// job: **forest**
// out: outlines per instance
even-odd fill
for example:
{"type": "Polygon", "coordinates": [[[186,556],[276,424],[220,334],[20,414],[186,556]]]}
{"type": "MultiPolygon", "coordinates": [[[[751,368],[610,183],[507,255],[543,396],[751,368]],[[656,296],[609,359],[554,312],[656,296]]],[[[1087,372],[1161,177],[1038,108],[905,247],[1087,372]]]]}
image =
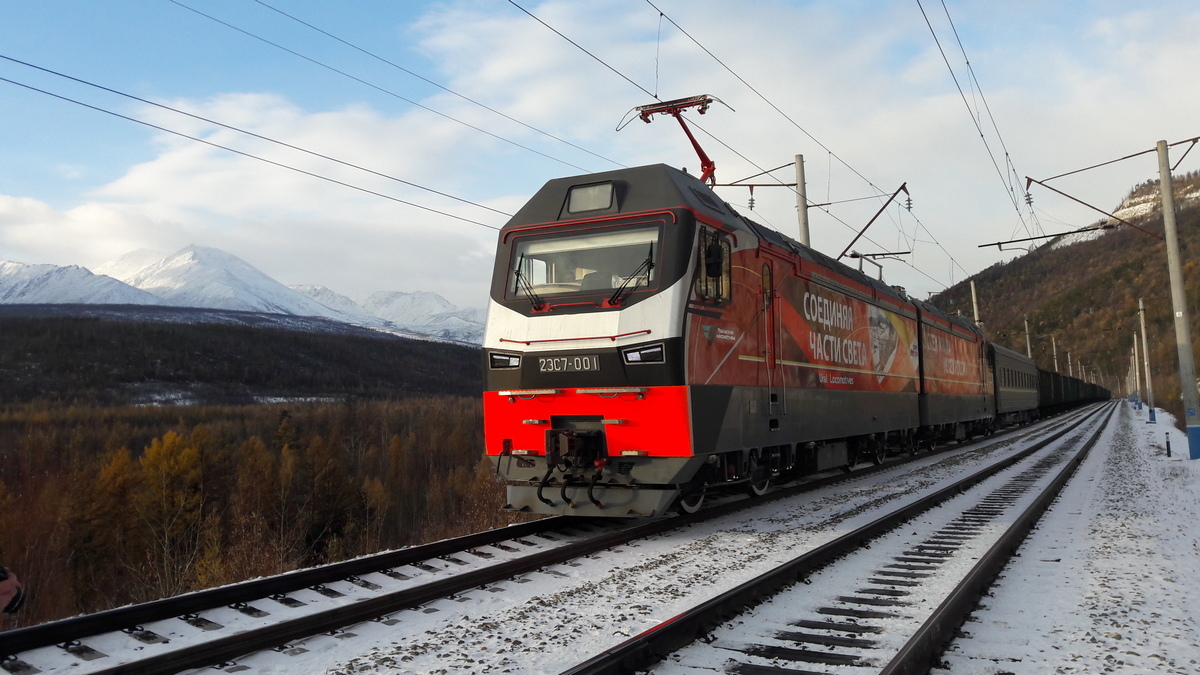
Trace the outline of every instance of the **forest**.
{"type": "Polygon", "coordinates": [[[30,598],[11,628],[93,611],[505,525],[513,518],[501,512],[504,491],[481,458],[481,409],[477,397],[433,396],[387,401],[346,400],[330,404],[222,406],[94,407],[39,404],[7,407],[0,415],[0,560],[19,574],[30,598]]]}
{"type": "Polygon", "coordinates": [[[214,323],[103,319],[84,316],[38,316],[35,306],[27,306],[24,317],[12,306],[0,313],[0,405],[36,401],[72,405],[115,405],[171,402],[225,404],[247,403],[278,398],[305,398],[337,401],[348,394],[361,399],[392,399],[414,395],[478,395],[481,390],[481,359],[479,349],[462,345],[409,339],[362,329],[347,335],[214,323]]]}
{"type": "MultiPolygon", "coordinates": [[[[1026,353],[1025,316],[1029,321],[1029,343],[1039,368],[1053,371],[1056,348],[1060,372],[1079,375],[1081,366],[1088,376],[1112,390],[1114,396],[1129,395],[1123,384],[1129,365],[1135,330],[1140,333],[1138,299],[1144,299],[1155,404],[1172,412],[1181,424],[1183,419],[1173,312],[1171,301],[1157,180],[1135,185],[1120,206],[1147,204],[1156,207],[1149,214],[1127,220],[1145,231],[1122,225],[1088,241],[1067,244],[1053,239],[1008,262],[992,266],[933,297],[931,302],[946,310],[972,315],[970,280],[975,280],[984,327],[996,341],[1022,354],[1026,353]]],[[[1194,351],[1200,346],[1200,206],[1200,172],[1174,178],[1177,225],[1194,351]]]]}

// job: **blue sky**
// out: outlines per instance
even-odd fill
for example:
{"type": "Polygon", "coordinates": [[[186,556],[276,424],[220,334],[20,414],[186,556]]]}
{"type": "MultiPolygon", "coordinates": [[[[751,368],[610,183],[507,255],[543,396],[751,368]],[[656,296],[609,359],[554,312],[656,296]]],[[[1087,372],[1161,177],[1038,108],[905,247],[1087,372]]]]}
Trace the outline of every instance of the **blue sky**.
{"type": "MultiPolygon", "coordinates": [[[[858,250],[914,249],[909,264],[886,263],[885,278],[922,297],[1012,254],[976,247],[1040,228],[1051,233],[1087,225],[1100,217],[1035,186],[1035,216],[1018,217],[1006,190],[1025,176],[1045,177],[1200,134],[1200,89],[1188,81],[1200,56],[1200,8],[1191,2],[946,2],[963,46],[956,41],[941,2],[921,1],[969,104],[964,104],[916,1],[833,2],[653,0],[691,39],[644,0],[517,1],[636,84],[632,84],[505,1],[422,2],[267,0],[268,4],[565,142],[515,123],[320,34],[253,0],[0,2],[0,54],[181,109],[510,213],[550,178],[655,162],[697,169],[696,157],[671,119],[614,129],[630,108],[664,98],[710,93],[727,103],[693,120],[723,183],[805,156],[810,199],[820,202],[888,194],[907,181],[914,211],[888,210],[858,250]],[[181,3],[370,83],[365,85],[188,10],[181,3]],[[1018,178],[1001,179],[971,117],[975,114],[1002,173],[1006,148],[1018,178]],[[997,136],[963,61],[964,48],[1001,136],[997,136]]],[[[139,247],[171,252],[189,244],[221,247],[286,283],[320,284],[354,297],[378,290],[437,290],[460,305],[483,306],[495,231],[287,171],[0,81],[0,259],[93,267],[139,247]]],[[[505,216],[341,166],[2,60],[1,77],[491,226],[502,226],[505,216]]],[[[1055,182],[1056,187],[1110,209],[1133,184],[1156,176],[1156,160],[1149,156],[1055,182]]],[[[814,246],[836,256],[880,205],[861,200],[811,213],[814,246]]],[[[753,217],[794,236],[795,196],[783,189],[758,189],[753,217]]],[[[747,190],[721,187],[725,200],[746,207],[747,190]]],[[[1198,152],[1186,158],[1179,171],[1200,169],[1198,152]]]]}

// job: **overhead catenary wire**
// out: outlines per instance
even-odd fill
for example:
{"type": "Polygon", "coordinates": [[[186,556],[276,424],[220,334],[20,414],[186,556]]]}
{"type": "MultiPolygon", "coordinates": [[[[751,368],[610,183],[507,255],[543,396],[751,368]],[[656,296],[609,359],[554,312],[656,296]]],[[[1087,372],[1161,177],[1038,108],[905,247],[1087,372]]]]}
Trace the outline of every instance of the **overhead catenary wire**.
{"type": "Polygon", "coordinates": [[[495,230],[501,229],[492,225],[422,205],[310,171],[296,167],[171,129],[49,91],[4,77],[0,76],[1,81],[99,112],[229,152],[272,165],[378,197],[457,220],[495,230]]]}
{"type": "Polygon", "coordinates": [[[587,169],[550,155],[481,128],[408,98],[400,94],[351,74],[260,36],[187,5],[177,0],[167,0],[171,3],[233,30],[323,68],[443,118],[503,142],[580,171],[587,171],[587,169]]]}
{"type": "Polygon", "coordinates": [[[665,13],[650,0],[645,1],[684,35],[756,95],[782,116],[806,136],[829,154],[830,158],[835,158],[847,168],[885,196],[886,194],[847,162],[822,143],[784,111],[736,72],[665,13]]]}
{"type": "MultiPolygon", "coordinates": [[[[945,1],[941,0],[943,9],[959,47],[975,90],[979,92],[979,97],[987,114],[1004,154],[1009,179],[1014,179],[1007,183],[1008,192],[1015,198],[1014,183],[1019,187],[1021,180],[1021,175],[1017,170],[989,104],[968,57],[966,51],[945,1]]],[[[1028,209],[1035,228],[1044,233],[1042,229],[1036,213],[1030,204],[1028,209]]]]}
{"type": "MultiPolygon", "coordinates": [[[[885,197],[887,193],[876,185],[872,181],[825,145],[812,134],[804,128],[794,119],[763,94],[669,16],[668,16],[650,0],[645,1],[663,16],[684,35],[751,91],[766,103],[817,145],[827,152],[830,164],[834,158],[840,163],[865,182],[878,193],[870,199],[885,197]]],[[[966,270],[939,242],[938,247],[949,257],[953,264],[967,274],[966,270]]],[[[829,215],[852,231],[858,230],[834,215],[826,209],[822,209],[829,215]]],[[[839,203],[831,200],[827,194],[827,204],[839,203]]],[[[814,207],[818,206],[806,197],[809,205],[814,207]]],[[[869,238],[865,238],[877,246],[883,247],[869,238]]],[[[926,230],[930,235],[936,241],[936,236],[926,230]]],[[[739,153],[734,153],[740,157],[747,159],[739,153]]],[[[748,162],[754,166],[759,166],[752,162],[748,162]]]]}
{"type": "Polygon", "coordinates": [[[258,4],[347,46],[355,50],[461,99],[547,137],[605,161],[621,167],[626,168],[624,164],[604,156],[517,119],[503,112],[458,92],[340,37],[269,4],[263,0],[253,0],[258,4]]]}
{"type": "MultiPolygon", "coordinates": [[[[945,1],[941,0],[941,4],[956,41],[959,47],[972,83],[973,91],[977,91],[980,99],[986,112],[998,141],[1004,154],[1006,170],[1006,187],[1012,199],[1018,199],[1013,184],[1020,186],[1020,174],[1017,170],[994,115],[991,110],[974,70],[945,1]]],[[[1032,205],[1028,204],[1028,210],[1035,229],[1044,233],[1032,205]]]]}
{"type": "MultiPolygon", "coordinates": [[[[1020,206],[1020,201],[1011,190],[1011,185],[1005,175],[1005,171],[1001,170],[984,132],[975,114],[951,65],[939,38],[920,0],[916,0],[919,9],[931,34],[964,104],[984,146],[989,159],[1005,187],[1005,193],[1009,198],[1020,221],[1020,226],[1029,235],[1033,234],[1021,213],[1020,206]]],[[[960,40],[959,45],[966,56],[960,40]]],[[[955,31],[956,39],[958,33],[955,31]]],[[[947,9],[947,16],[950,16],[947,9]]],[[[968,69],[970,70],[969,60],[968,69]]],[[[1007,158],[1007,150],[1005,153],[1007,158]]]]}
{"type": "MultiPolygon", "coordinates": [[[[532,18],[542,25],[546,26],[547,29],[550,30],[560,37],[562,37],[565,41],[570,43],[578,49],[582,50],[583,53],[589,56],[600,64],[605,66],[609,70],[617,74],[617,76],[623,79],[627,82],[635,86],[644,92],[648,95],[653,97],[657,101],[661,101],[659,97],[655,95],[650,93],[643,85],[638,84],[621,72],[604,60],[600,59],[599,57],[585,49],[576,42],[569,37],[565,35],[560,31],[549,24],[548,24],[524,8],[519,5],[518,6],[514,0],[509,0],[510,4],[516,7],[523,12],[527,14],[531,18],[532,18]]],[[[735,149],[732,148],[731,145],[726,143],[719,138],[713,135],[713,133],[708,131],[701,126],[692,121],[691,126],[700,131],[717,143],[721,144],[723,147],[735,155],[739,157],[751,166],[753,166],[758,169],[764,173],[768,173],[767,169],[763,169],[760,165],[759,167],[756,162],[752,161],[747,157],[735,149]]],[[[903,264],[907,265],[907,267],[912,269],[922,276],[924,276],[931,281],[943,287],[948,287],[947,283],[935,279],[923,270],[918,268],[914,265],[905,261],[899,261],[903,264]]],[[[848,223],[832,213],[827,209],[822,209],[827,215],[837,222],[848,229],[852,232],[856,232],[859,230],[857,228],[852,226],[848,223]]],[[[952,265],[955,265],[961,269],[966,273],[966,271],[959,262],[955,260],[953,256],[949,256],[949,251],[947,251],[945,247],[940,244],[937,244],[944,253],[949,257],[952,262],[952,265]]],[[[870,243],[883,249],[883,246],[873,239],[869,237],[864,237],[865,241],[870,241],[870,243]]],[[[690,39],[695,42],[708,54],[713,55],[708,49],[703,47],[700,43],[696,42],[695,37],[690,39]]],[[[877,190],[879,188],[873,184],[871,184],[869,180],[862,176],[862,174],[859,174],[866,182],[877,190]]],[[[834,156],[833,151],[821,145],[822,148],[826,149],[827,153],[829,153],[830,157],[834,156]]],[[[666,17],[666,19],[678,28],[678,24],[671,19],[671,17],[666,17]]],[[[928,228],[925,228],[925,232],[929,233],[930,237],[934,237],[934,234],[930,233],[928,228]]],[[[857,174],[858,172],[853,169],[850,165],[845,165],[857,174]]],[[[653,4],[649,5],[655,8],[655,10],[661,12],[657,6],[656,8],[653,4]]],[[[742,79],[742,82],[745,82],[745,80],[737,76],[737,72],[733,75],[739,78],[737,79],[742,79]]],[[[838,161],[845,163],[845,162],[841,160],[841,157],[838,157],[838,161]]],[[[681,31],[684,29],[678,29],[681,31]]],[[[750,86],[748,83],[746,86],[750,86]]],[[[727,68],[729,66],[724,66],[727,68]]],[[[819,144],[821,142],[816,142],[819,144]]],[[[715,56],[712,57],[715,59],[715,56]]]]}
{"type": "MultiPolygon", "coordinates": [[[[1112,220],[1133,228],[1161,241],[1163,237],[1137,225],[1064,192],[1047,184],[1051,180],[1084,172],[1158,151],[1156,147],[1119,158],[1098,163],[1079,169],[1066,172],[1041,180],[1026,177],[1027,185],[1036,183],[1071,200],[1100,213],[1112,220]]],[[[1168,148],[1188,143],[1189,149],[1200,142],[1200,136],[1166,144],[1168,148]]],[[[1180,165],[1178,161],[1176,166],[1171,168],[1172,171],[1180,165]]]]}
{"type": "Polygon", "coordinates": [[[511,218],[512,214],[463,198],[368,168],[321,153],[307,149],[257,133],[147,99],[130,94],[8,56],[0,53],[0,59],[28,67],[91,87],[217,126],[345,166],[457,201],[491,211],[511,218]]]}
{"type": "Polygon", "coordinates": [[[1138,152],[1119,158],[1103,162],[1086,167],[1059,174],[1042,180],[1043,183],[1060,178],[1091,170],[1137,157],[1142,155],[1157,152],[1156,147],[1151,149],[1138,152]]]}
{"type": "Polygon", "coordinates": [[[517,3],[513,0],[508,0],[512,5],[548,29],[555,33],[574,46],[620,77],[625,80],[656,100],[660,100],[657,95],[631,79],[609,64],[532,13],[517,3]]]}
{"type": "MultiPolygon", "coordinates": [[[[650,0],[645,0],[648,4],[715,61],[800,131],[827,152],[830,163],[835,159],[879,193],[874,198],[887,197],[886,193],[860,172],[822,143],[779,107],[775,104],[699,41],[650,0]]],[[[965,274],[970,274],[919,220],[920,225],[949,259],[953,267],[957,267],[965,274]]],[[[702,131],[752,165],[762,170],[757,164],[746,159],[744,155],[738,153],[703,129],[694,124],[702,131]]],[[[855,228],[833,214],[826,209],[822,209],[826,214],[852,231],[858,232],[855,228]]],[[[942,284],[906,261],[900,261],[936,283],[942,284]]],[[[882,249],[882,246],[868,237],[863,238],[882,249]]],[[[816,206],[812,201],[808,200],[810,206],[816,206]]],[[[827,194],[827,203],[832,203],[827,194]]],[[[763,170],[764,175],[770,171],[763,170]]]]}

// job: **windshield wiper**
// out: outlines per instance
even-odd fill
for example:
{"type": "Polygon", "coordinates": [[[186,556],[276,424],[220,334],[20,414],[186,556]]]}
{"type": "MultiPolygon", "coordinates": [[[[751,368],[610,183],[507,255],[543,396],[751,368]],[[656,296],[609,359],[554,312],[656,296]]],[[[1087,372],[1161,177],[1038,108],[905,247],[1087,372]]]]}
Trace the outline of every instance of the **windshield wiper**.
{"type": "Polygon", "coordinates": [[[515,278],[514,293],[523,292],[531,304],[532,308],[536,311],[541,310],[544,304],[539,297],[533,290],[531,282],[522,274],[524,255],[523,253],[519,260],[518,265],[515,271],[515,278]]]}
{"type": "Polygon", "coordinates": [[[650,271],[655,267],[653,260],[653,242],[651,242],[649,248],[648,256],[646,258],[632,274],[625,278],[622,283],[608,300],[608,306],[619,305],[625,293],[638,285],[637,280],[644,271],[648,285],[650,271]]]}

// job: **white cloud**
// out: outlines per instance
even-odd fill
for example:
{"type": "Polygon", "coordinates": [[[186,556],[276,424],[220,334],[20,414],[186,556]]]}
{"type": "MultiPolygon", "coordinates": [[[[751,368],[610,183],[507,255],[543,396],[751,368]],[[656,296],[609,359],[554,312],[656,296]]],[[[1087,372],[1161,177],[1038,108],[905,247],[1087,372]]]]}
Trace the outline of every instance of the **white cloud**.
{"type": "MultiPolygon", "coordinates": [[[[219,247],[243,258],[286,283],[321,283],[344,293],[363,294],[382,289],[411,290],[437,289],[459,304],[482,306],[496,232],[167,134],[156,138],[160,154],[93,193],[98,200],[62,213],[29,199],[4,198],[0,203],[0,244],[14,259],[95,265],[141,246],[171,251],[191,243],[219,247]]],[[[363,106],[308,114],[277,95],[223,95],[204,102],[174,101],[173,106],[266,136],[393,175],[407,177],[449,193],[463,189],[451,167],[465,151],[453,136],[463,133],[449,124],[414,123],[407,118],[387,118],[363,106]]],[[[451,214],[497,226],[505,220],[503,216],[224,129],[151,108],[141,114],[163,125],[224,145],[451,214]]]]}
{"type": "Polygon", "coordinates": [[[77,264],[90,267],[140,247],[153,247],[178,236],[178,227],[171,223],[153,220],[136,207],[120,204],[93,202],[65,211],[59,211],[37,200],[0,195],[0,258],[30,263],[77,264]]]}
{"type": "MultiPolygon", "coordinates": [[[[688,119],[708,132],[696,135],[728,181],[805,156],[811,200],[820,202],[866,196],[873,191],[855,171],[889,194],[907,180],[919,219],[970,273],[997,260],[995,249],[979,250],[978,244],[1007,238],[1021,225],[920,12],[908,1],[883,4],[655,1],[666,13],[803,128],[794,126],[642,1],[545,2],[521,4],[637,83],[668,98],[709,92],[729,104],[688,119]]],[[[170,251],[191,243],[226,249],[286,283],[318,283],[355,296],[382,289],[439,291],[458,304],[482,305],[496,233],[164,133],[149,138],[154,155],[66,210],[18,197],[0,197],[0,256],[31,262],[93,265],[141,246],[170,251]]],[[[1122,3],[1101,3],[1084,12],[967,2],[949,6],[1018,175],[1010,180],[1019,200],[1024,175],[1045,177],[1200,133],[1194,125],[1200,90],[1187,84],[1191,65],[1200,61],[1200,13],[1183,3],[1159,2],[1130,12],[1122,3]]],[[[170,105],[512,213],[546,180],[587,170],[608,170],[614,165],[440,91],[423,104],[561,161],[540,156],[430,112],[399,105],[364,89],[362,98],[306,107],[286,93],[214,91],[208,98],[174,100],[170,105]]],[[[627,165],[661,162],[697,171],[698,161],[676,123],[666,117],[613,130],[627,110],[653,99],[509,4],[464,0],[435,4],[397,40],[397,49],[416,49],[441,70],[428,76],[530,125],[627,165]]],[[[474,220],[500,226],[505,217],[162,110],[144,108],[137,116],[211,141],[474,220]]],[[[1060,188],[1105,207],[1157,170],[1152,157],[1062,181],[1060,188]]],[[[814,244],[835,255],[880,206],[869,200],[832,207],[836,218],[813,211],[814,244]]],[[[1047,230],[1085,225],[1099,216],[1035,187],[1034,196],[1047,230]]],[[[753,216],[793,234],[795,196],[782,189],[760,189],[753,216]]],[[[893,206],[868,233],[884,250],[906,245],[917,223],[893,206]]],[[[969,102],[981,106],[940,6],[926,8],[969,102]]],[[[942,283],[965,277],[921,231],[913,262],[942,283]]],[[[921,295],[940,287],[921,274],[889,262],[886,277],[921,295]]],[[[1008,174],[1000,142],[985,115],[978,119],[1003,173],[1008,174]]],[[[736,205],[746,203],[746,190],[723,188],[721,194],[736,205]]],[[[388,87],[404,92],[414,81],[397,72],[388,87]]],[[[66,175],[87,176],[88,167],[72,167],[66,175]]],[[[790,182],[790,167],[775,175],[790,182]]]]}

